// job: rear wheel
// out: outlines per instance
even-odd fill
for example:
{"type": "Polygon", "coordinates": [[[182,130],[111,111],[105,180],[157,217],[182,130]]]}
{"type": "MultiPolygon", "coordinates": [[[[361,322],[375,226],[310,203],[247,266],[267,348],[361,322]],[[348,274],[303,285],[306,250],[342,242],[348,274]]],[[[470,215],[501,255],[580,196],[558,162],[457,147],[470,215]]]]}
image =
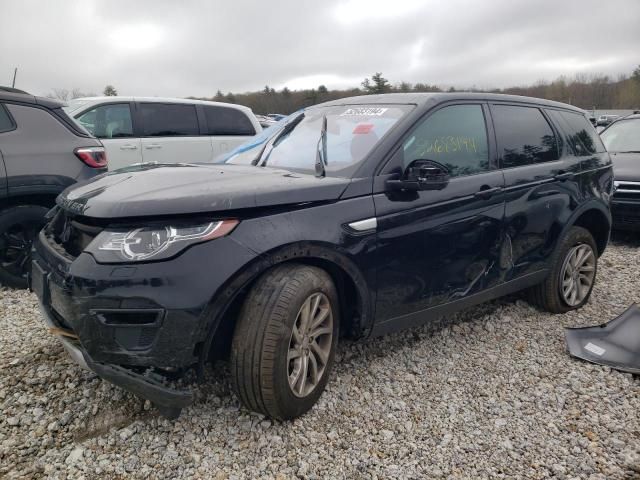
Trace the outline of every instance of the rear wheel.
{"type": "Polygon", "coordinates": [[[234,387],[239,398],[247,408],[281,420],[294,418],[308,411],[316,402],[324,390],[332,368],[338,337],[339,314],[337,293],[331,278],[324,270],[311,266],[292,264],[274,268],[260,279],[250,292],[242,309],[232,343],[231,360],[231,374],[234,387]]]}
{"type": "Polygon", "coordinates": [[[45,223],[45,215],[49,209],[41,206],[31,205],[12,207],[0,213],[0,281],[3,285],[18,288],[27,288],[27,275],[31,266],[31,249],[33,241],[45,223]]]}
{"type": "Polygon", "coordinates": [[[573,226],[566,234],[551,262],[551,272],[545,281],[531,289],[530,296],[533,303],[548,311],[555,313],[562,313],[582,307],[589,299],[594,285],[597,271],[597,246],[590,232],[584,228],[573,226]]]}

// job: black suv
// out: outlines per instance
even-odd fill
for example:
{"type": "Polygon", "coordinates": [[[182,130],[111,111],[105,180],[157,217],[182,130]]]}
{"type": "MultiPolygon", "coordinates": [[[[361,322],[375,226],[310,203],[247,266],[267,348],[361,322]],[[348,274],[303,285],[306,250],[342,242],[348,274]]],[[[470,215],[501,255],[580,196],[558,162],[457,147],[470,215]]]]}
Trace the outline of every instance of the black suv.
{"type": "Polygon", "coordinates": [[[615,179],[615,192],[612,202],[613,225],[615,229],[640,231],[640,113],[635,113],[614,122],[600,133],[602,139],[607,149],[611,153],[613,162],[615,179]]]}
{"type": "Polygon", "coordinates": [[[517,96],[453,94],[395,94],[347,98],[315,106],[294,114],[260,140],[244,146],[219,165],[143,165],[120,170],[67,190],[59,199],[57,210],[35,244],[32,285],[41,300],[46,320],[75,359],[104,378],[156,403],[164,414],[172,417],[193,400],[190,391],[168,386],[162,379],[179,375],[194,366],[199,373],[208,359],[229,354],[231,377],[238,396],[248,408],[278,419],[296,418],[313,406],[329,378],[339,335],[369,337],[424,323],[435,317],[523,289],[530,289],[531,298],[544,309],[560,313],[581,307],[588,299],[595,281],[597,260],[607,246],[611,222],[609,206],[613,185],[611,161],[595,131],[581,111],[568,105],[517,96]]]}
{"type": "Polygon", "coordinates": [[[106,161],[102,144],[74,122],[63,110],[64,103],[49,99],[36,97],[3,86],[0,90],[0,283],[8,286],[25,288],[27,284],[27,274],[30,268],[29,254],[32,241],[45,222],[45,214],[55,203],[56,196],[76,181],[90,178],[106,170],[106,161]]]}

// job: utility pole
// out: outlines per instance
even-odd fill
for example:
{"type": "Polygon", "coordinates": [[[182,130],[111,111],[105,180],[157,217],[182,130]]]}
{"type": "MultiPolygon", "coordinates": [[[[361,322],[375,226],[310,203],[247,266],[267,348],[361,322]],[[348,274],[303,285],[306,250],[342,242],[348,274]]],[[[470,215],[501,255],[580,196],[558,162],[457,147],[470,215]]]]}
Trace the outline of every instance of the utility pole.
{"type": "Polygon", "coordinates": [[[17,72],[17,67],[15,67],[14,72],[12,84],[12,88],[15,88],[15,84],[17,72]]]}

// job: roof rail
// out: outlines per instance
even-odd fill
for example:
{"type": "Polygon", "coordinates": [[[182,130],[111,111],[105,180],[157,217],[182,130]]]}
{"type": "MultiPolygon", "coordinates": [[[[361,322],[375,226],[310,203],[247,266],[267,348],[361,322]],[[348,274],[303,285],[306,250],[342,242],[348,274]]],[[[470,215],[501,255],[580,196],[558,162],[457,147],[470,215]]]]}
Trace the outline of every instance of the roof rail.
{"type": "Polygon", "coordinates": [[[12,87],[2,86],[0,84],[0,91],[2,91],[12,93],[24,94],[28,94],[28,92],[18,89],[12,87]]]}

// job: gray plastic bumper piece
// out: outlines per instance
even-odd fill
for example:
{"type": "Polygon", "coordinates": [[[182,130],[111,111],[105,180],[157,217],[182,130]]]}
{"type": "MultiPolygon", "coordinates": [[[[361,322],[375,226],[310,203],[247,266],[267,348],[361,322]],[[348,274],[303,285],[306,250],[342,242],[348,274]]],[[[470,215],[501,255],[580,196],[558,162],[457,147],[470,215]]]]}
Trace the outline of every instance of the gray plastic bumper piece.
{"type": "Polygon", "coordinates": [[[594,363],[607,366],[619,370],[635,374],[640,374],[640,308],[634,304],[619,316],[607,323],[597,326],[565,329],[565,337],[568,350],[572,356],[594,363]]]}

